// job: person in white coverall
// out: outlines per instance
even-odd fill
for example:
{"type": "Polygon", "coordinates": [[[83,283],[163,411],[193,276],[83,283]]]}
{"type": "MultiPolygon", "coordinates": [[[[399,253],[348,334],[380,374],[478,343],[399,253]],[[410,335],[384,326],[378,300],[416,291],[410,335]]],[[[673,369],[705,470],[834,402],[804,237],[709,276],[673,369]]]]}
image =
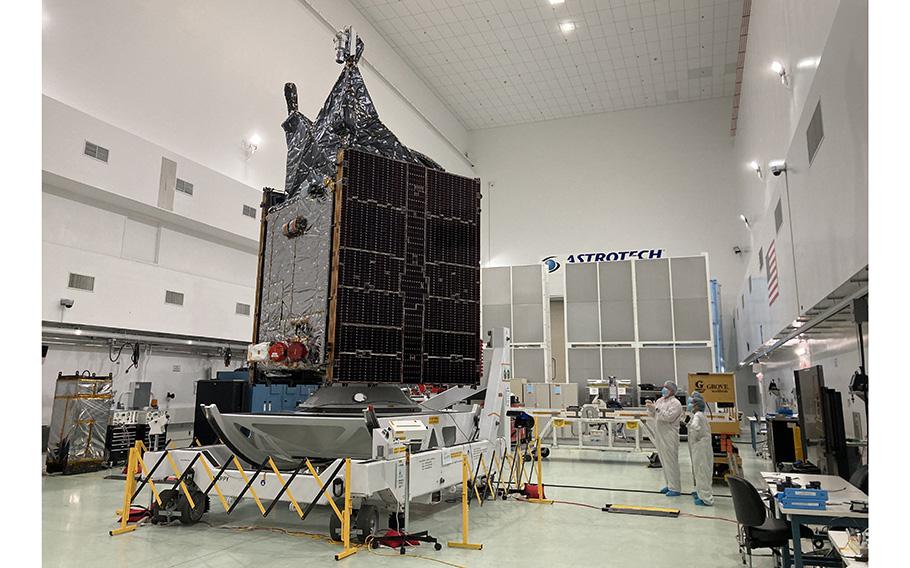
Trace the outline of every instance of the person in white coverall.
{"type": "Polygon", "coordinates": [[[679,461],[679,424],[685,413],[681,403],[675,397],[677,390],[676,384],[671,381],[666,381],[661,391],[662,396],[657,402],[647,401],[646,405],[651,422],[654,440],[667,484],[660,491],[670,497],[679,496],[681,491],[679,461]]]}
{"type": "Polygon", "coordinates": [[[688,431],[688,442],[695,483],[695,490],[692,494],[696,505],[703,506],[712,506],[714,502],[712,487],[714,457],[710,425],[705,414],[706,404],[699,392],[695,391],[689,399],[687,407],[692,416],[687,425],[688,431]]]}

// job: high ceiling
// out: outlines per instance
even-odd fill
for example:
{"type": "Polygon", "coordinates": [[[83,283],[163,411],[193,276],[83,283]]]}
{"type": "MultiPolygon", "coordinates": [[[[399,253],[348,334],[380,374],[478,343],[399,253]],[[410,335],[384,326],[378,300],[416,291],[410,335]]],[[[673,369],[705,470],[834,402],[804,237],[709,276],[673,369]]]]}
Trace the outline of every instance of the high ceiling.
{"type": "Polygon", "coordinates": [[[743,0],[565,0],[563,4],[551,5],[549,0],[352,0],[358,8],[469,129],[476,129],[733,95],[743,0]],[[575,31],[562,32],[559,25],[570,21],[575,31]]]}

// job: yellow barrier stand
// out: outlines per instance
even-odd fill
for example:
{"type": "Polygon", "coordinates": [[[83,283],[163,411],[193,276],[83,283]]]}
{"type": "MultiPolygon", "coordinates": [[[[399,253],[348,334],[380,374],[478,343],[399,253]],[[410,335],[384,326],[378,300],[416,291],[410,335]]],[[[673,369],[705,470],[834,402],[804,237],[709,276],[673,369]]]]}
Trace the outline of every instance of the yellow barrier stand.
{"type": "Polygon", "coordinates": [[[480,464],[483,469],[484,473],[486,477],[486,486],[488,490],[489,494],[495,498],[495,493],[494,493],[491,481],[491,472],[494,471],[494,463],[496,459],[495,450],[491,460],[491,468],[487,469],[482,453],[480,459],[480,464]]]}
{"type": "Polygon", "coordinates": [[[469,517],[468,494],[468,483],[470,476],[467,456],[463,454],[462,459],[463,482],[462,485],[462,526],[463,540],[460,542],[450,541],[446,544],[452,548],[461,548],[475,550],[482,550],[482,544],[474,544],[469,542],[469,517]]]}
{"type": "Polygon", "coordinates": [[[109,531],[109,535],[113,536],[133,531],[137,528],[138,524],[128,525],[132,496],[136,487],[135,473],[137,462],[138,447],[134,447],[129,450],[127,465],[127,471],[125,487],[122,507],[120,511],[121,518],[120,527],[116,529],[109,531]]]}
{"type": "MultiPolygon", "coordinates": [[[[344,511],[341,518],[342,524],[341,528],[342,534],[342,541],[344,546],[344,550],[334,556],[336,562],[356,553],[358,549],[351,546],[350,537],[351,507],[352,507],[350,490],[351,472],[351,462],[350,458],[345,458],[344,507],[344,511]]],[[[332,503],[331,498],[328,502],[332,503]]]]}
{"type": "MultiPolygon", "coordinates": [[[[249,479],[246,474],[242,466],[236,456],[233,456],[233,462],[238,472],[239,472],[245,483],[249,484],[249,479]]],[[[249,490],[255,502],[259,508],[263,516],[265,516],[266,511],[251,484],[250,483],[249,490]]]]}
{"type": "MultiPolygon", "coordinates": [[[[166,447],[166,456],[176,477],[179,479],[182,474],[173,458],[166,447]]],[[[191,509],[195,509],[196,505],[190,494],[185,482],[181,481],[180,485],[187,499],[187,501],[191,509]]]]}
{"type": "MultiPolygon", "coordinates": [[[[303,518],[303,512],[300,507],[298,503],[294,497],[289,486],[285,491],[289,499],[293,505],[299,517],[303,518]]],[[[285,482],[283,477],[280,473],[276,465],[271,456],[268,459],[271,468],[275,474],[279,483],[284,486],[285,482]]]]}
{"type": "MultiPolygon", "coordinates": [[[[474,494],[479,503],[481,500],[480,495],[478,489],[477,490],[476,477],[471,473],[471,469],[469,466],[469,472],[471,484],[472,488],[473,488],[474,494]]],[[[482,461],[482,454],[481,459],[482,461]]]]}
{"type": "Polygon", "coordinates": [[[541,449],[541,441],[538,432],[538,421],[535,419],[534,426],[534,436],[536,440],[536,451],[537,473],[537,498],[533,498],[529,499],[530,502],[544,504],[553,504],[553,500],[543,498],[542,464],[541,449]]]}
{"type": "Polygon", "coordinates": [[[138,463],[140,467],[140,471],[144,476],[148,477],[147,483],[151,489],[154,498],[158,505],[162,505],[159,493],[155,484],[150,476],[150,472],[143,459],[142,454],[145,450],[145,446],[141,440],[136,441],[136,455],[138,463]]]}
{"type": "MultiPolygon", "coordinates": [[[[200,460],[209,478],[210,482],[214,482],[213,486],[219,497],[221,503],[225,511],[229,511],[229,506],[215,479],[210,467],[204,454],[200,453],[200,460]]],[[[201,447],[200,442],[196,438],[195,443],[197,447],[201,447]]]]}
{"type": "Polygon", "coordinates": [[[526,461],[525,454],[521,449],[520,445],[517,449],[517,452],[514,459],[518,460],[518,464],[516,467],[516,483],[515,485],[516,489],[521,489],[524,483],[524,479],[525,461],[526,461]]]}
{"type": "MultiPolygon", "coordinates": [[[[325,497],[331,507],[339,520],[343,522],[343,515],[335,503],[333,498],[326,491],[325,497]]],[[[308,458],[306,461],[306,465],[310,473],[320,488],[323,484],[323,482],[308,458]]],[[[349,459],[346,459],[346,466],[349,470],[349,459]]],[[[345,475],[349,475],[347,469],[345,475]]]]}

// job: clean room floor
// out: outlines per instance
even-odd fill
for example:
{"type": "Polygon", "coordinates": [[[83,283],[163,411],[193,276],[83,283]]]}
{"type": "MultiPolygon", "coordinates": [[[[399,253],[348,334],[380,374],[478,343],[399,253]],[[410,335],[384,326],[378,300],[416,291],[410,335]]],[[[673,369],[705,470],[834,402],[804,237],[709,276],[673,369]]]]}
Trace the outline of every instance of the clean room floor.
{"type": "MultiPolygon", "coordinates": [[[[544,463],[544,481],[552,484],[607,487],[614,491],[549,487],[546,492],[549,498],[593,505],[596,509],[564,504],[543,505],[514,501],[487,501],[482,508],[473,502],[470,512],[470,541],[484,544],[482,551],[443,548],[439,553],[426,544],[412,549],[412,553],[456,566],[569,566],[668,567],[691,566],[727,568],[741,566],[734,522],[691,517],[663,518],[603,513],[597,509],[607,503],[675,507],[686,513],[735,519],[727,485],[715,485],[716,505],[710,508],[695,507],[689,494],[670,499],[656,492],[664,485],[661,469],[648,469],[646,456],[583,451],[559,448],[544,463]]],[[[261,519],[253,502],[241,503],[229,518],[215,499],[206,520],[211,524],[159,526],[148,524],[131,533],[112,537],[107,534],[116,524],[115,510],[120,507],[124,482],[104,479],[109,471],[71,476],[44,476],[43,481],[43,566],[89,566],[96,568],[120,566],[203,567],[332,565],[340,546],[314,538],[266,530],[243,530],[230,527],[274,527],[327,534],[327,510],[317,510],[302,524],[287,508],[275,509],[268,519],[261,519]]],[[[443,503],[434,507],[412,507],[412,529],[429,531],[441,541],[460,540],[460,504],[443,503]]],[[[364,549],[343,561],[348,566],[436,566],[440,563],[413,557],[403,563],[396,551],[364,549]]],[[[770,468],[770,464],[755,457],[748,443],[738,444],[747,478],[757,484],[759,471],[770,468]]],[[[684,492],[693,486],[687,448],[682,442],[680,456],[684,492]]],[[[770,557],[754,557],[755,567],[772,566],[770,557]]]]}

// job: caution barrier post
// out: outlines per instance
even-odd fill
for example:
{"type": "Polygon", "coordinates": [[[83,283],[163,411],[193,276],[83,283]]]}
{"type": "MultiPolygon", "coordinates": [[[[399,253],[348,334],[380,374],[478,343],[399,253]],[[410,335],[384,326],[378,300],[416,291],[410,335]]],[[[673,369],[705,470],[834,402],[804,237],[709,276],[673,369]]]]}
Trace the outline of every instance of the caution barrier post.
{"type": "MultiPolygon", "coordinates": [[[[475,550],[482,550],[483,544],[469,543],[469,523],[468,486],[470,479],[470,474],[467,455],[462,454],[462,471],[463,475],[462,490],[462,542],[450,541],[446,544],[452,548],[459,548],[475,550]]],[[[478,502],[480,500],[478,494],[478,502]]],[[[476,482],[475,485],[475,492],[476,490],[476,482]]]]}

